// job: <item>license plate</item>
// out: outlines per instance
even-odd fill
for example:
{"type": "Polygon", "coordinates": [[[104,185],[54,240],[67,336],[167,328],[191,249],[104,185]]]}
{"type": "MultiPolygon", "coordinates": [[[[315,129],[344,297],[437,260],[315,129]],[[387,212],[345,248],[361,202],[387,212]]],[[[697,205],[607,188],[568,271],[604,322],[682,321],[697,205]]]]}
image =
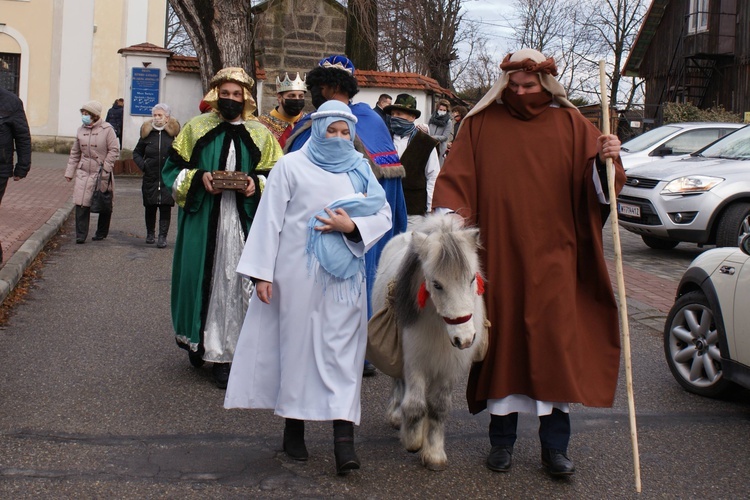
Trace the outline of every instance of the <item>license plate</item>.
{"type": "Polygon", "coordinates": [[[618,203],[618,213],[621,215],[640,218],[641,216],[641,211],[639,206],[635,205],[628,204],[622,203],[618,203]]]}

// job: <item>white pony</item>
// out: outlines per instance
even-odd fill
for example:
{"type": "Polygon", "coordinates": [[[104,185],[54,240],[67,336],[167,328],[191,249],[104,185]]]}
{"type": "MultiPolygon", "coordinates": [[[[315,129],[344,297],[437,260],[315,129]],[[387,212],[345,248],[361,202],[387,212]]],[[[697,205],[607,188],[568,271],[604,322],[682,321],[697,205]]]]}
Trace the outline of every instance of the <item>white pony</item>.
{"type": "Polygon", "coordinates": [[[443,470],[448,465],[444,447],[444,426],[451,404],[451,392],[456,382],[466,376],[473,360],[481,360],[486,350],[485,316],[478,250],[480,246],[478,228],[464,228],[463,218],[454,214],[442,215],[429,215],[411,231],[395,237],[384,247],[373,288],[372,304],[375,312],[386,306],[388,284],[393,282],[393,307],[397,323],[401,329],[401,342],[403,349],[404,379],[394,379],[387,415],[392,426],[400,430],[401,442],[409,452],[419,452],[423,465],[432,470],[443,470]]]}

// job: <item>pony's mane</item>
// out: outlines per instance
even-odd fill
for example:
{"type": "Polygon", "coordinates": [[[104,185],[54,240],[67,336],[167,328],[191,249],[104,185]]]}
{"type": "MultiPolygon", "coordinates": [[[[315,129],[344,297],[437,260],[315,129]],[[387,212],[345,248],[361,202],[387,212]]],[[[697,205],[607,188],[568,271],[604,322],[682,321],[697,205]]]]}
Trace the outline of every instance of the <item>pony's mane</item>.
{"type": "Polygon", "coordinates": [[[399,322],[404,326],[409,326],[417,321],[419,314],[419,308],[417,302],[417,294],[422,281],[424,280],[424,276],[421,270],[421,263],[418,254],[410,249],[404,259],[399,270],[394,289],[394,309],[399,322]]]}
{"type": "Polygon", "coordinates": [[[470,267],[470,263],[466,256],[461,243],[460,233],[448,232],[439,235],[439,243],[438,252],[435,256],[434,261],[426,263],[434,270],[436,274],[447,274],[458,275],[473,274],[474,270],[470,267]]]}

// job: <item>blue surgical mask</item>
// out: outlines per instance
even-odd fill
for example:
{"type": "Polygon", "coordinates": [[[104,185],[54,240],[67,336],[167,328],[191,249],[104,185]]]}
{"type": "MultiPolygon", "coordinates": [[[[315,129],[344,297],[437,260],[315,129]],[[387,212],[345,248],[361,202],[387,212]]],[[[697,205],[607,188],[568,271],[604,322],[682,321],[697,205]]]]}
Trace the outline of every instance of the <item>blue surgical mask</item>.
{"type": "Polygon", "coordinates": [[[91,116],[87,115],[81,115],[81,119],[83,124],[86,126],[90,125],[92,121],[92,120],[91,116]]]}

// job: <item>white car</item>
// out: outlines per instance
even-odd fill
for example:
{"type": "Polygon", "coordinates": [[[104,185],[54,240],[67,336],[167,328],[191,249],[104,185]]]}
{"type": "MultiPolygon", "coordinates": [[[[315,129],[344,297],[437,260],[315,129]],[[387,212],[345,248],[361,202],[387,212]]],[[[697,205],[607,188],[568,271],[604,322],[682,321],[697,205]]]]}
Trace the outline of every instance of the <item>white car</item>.
{"type": "Polygon", "coordinates": [[[622,162],[625,169],[687,155],[702,148],[743,125],[739,123],[686,122],[664,125],[646,132],[622,144],[621,153],[622,162]]]}
{"type": "Polygon", "coordinates": [[[750,234],[741,241],[740,248],[719,248],[704,252],[693,261],[686,271],[678,287],[676,301],[667,318],[664,331],[664,349],[667,363],[674,377],[686,390],[703,396],[718,397],[736,384],[750,389],[750,234]]]}

